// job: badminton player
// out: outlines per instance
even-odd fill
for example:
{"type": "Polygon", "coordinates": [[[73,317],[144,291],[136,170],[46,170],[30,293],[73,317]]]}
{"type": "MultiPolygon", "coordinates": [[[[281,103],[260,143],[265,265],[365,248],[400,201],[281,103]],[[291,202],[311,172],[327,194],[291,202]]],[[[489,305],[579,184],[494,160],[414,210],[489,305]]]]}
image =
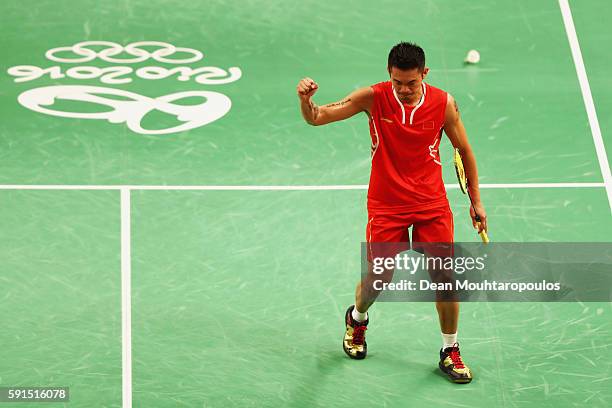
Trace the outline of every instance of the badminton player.
{"type": "MultiPolygon", "coordinates": [[[[307,123],[317,126],[346,119],[364,111],[368,118],[371,141],[371,172],[367,200],[368,218],[366,228],[367,243],[409,243],[411,230],[413,243],[450,243],[454,241],[453,215],[450,208],[442,178],[441,162],[438,150],[443,129],[454,147],[459,148],[463,157],[473,204],[470,210],[473,225],[480,230],[487,229],[486,213],[480,199],[476,161],[468,141],[456,101],[449,93],[424,82],[429,70],[425,64],[424,50],[416,44],[403,42],[394,46],[389,53],[387,68],[390,80],[354,91],[338,102],[320,106],[311,99],[318,89],[317,83],[310,78],[301,79],[297,87],[303,117],[307,123]],[[475,218],[476,212],[480,217],[479,224],[475,218]]],[[[457,336],[459,309],[459,302],[437,300],[436,307],[441,328],[442,344],[439,355],[439,368],[455,383],[470,383],[473,374],[461,357],[457,336]]],[[[367,277],[357,284],[355,303],[348,307],[345,316],[346,331],[343,341],[344,352],[353,359],[364,359],[368,353],[365,334],[369,320],[368,310],[375,300],[378,293],[369,289],[367,277]]]]}

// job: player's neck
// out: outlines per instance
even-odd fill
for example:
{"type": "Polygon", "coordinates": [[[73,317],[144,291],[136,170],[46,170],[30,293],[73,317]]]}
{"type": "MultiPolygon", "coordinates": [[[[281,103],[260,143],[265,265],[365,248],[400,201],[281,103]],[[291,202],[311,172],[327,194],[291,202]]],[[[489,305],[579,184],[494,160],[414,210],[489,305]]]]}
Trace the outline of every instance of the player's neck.
{"type": "Polygon", "coordinates": [[[401,101],[405,103],[409,106],[415,106],[418,104],[422,97],[423,93],[422,87],[421,87],[415,95],[407,100],[403,101],[401,101]]]}

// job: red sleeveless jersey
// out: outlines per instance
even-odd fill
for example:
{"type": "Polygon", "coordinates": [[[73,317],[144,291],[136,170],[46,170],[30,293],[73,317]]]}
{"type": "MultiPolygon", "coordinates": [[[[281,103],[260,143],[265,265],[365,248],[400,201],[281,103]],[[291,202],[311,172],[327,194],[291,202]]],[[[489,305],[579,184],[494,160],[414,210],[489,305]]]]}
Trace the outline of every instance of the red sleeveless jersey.
{"type": "Polygon", "coordinates": [[[370,123],[370,132],[372,140],[372,165],[368,193],[368,211],[393,213],[419,211],[449,206],[442,177],[441,163],[438,150],[444,123],[447,95],[445,91],[423,83],[423,94],[416,106],[410,106],[398,99],[390,80],[373,85],[374,95],[370,123]]]}

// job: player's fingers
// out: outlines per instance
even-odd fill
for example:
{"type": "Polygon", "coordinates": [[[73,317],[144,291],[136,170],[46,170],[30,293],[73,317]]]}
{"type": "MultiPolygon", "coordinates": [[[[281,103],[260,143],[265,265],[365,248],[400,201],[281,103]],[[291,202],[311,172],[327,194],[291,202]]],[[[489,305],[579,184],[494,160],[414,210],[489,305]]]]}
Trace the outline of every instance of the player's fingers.
{"type": "Polygon", "coordinates": [[[306,80],[304,80],[300,82],[300,85],[305,92],[309,92],[317,87],[312,85],[312,83],[306,80]]]}
{"type": "Polygon", "coordinates": [[[314,89],[318,88],[318,84],[315,81],[310,78],[306,78],[306,80],[309,86],[313,89],[314,89]]]}
{"type": "Polygon", "coordinates": [[[310,87],[307,85],[303,84],[298,87],[300,93],[305,95],[306,94],[310,91],[310,87]]]}

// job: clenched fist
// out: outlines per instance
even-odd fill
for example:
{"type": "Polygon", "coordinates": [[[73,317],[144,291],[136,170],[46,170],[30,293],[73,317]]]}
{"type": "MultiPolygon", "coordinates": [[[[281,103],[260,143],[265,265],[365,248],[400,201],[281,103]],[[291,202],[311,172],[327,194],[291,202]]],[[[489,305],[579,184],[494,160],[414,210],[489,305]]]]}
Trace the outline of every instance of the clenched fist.
{"type": "Polygon", "coordinates": [[[318,88],[318,86],[316,82],[310,78],[306,77],[301,80],[300,81],[297,86],[297,91],[298,95],[302,100],[307,101],[314,95],[318,88]]]}

